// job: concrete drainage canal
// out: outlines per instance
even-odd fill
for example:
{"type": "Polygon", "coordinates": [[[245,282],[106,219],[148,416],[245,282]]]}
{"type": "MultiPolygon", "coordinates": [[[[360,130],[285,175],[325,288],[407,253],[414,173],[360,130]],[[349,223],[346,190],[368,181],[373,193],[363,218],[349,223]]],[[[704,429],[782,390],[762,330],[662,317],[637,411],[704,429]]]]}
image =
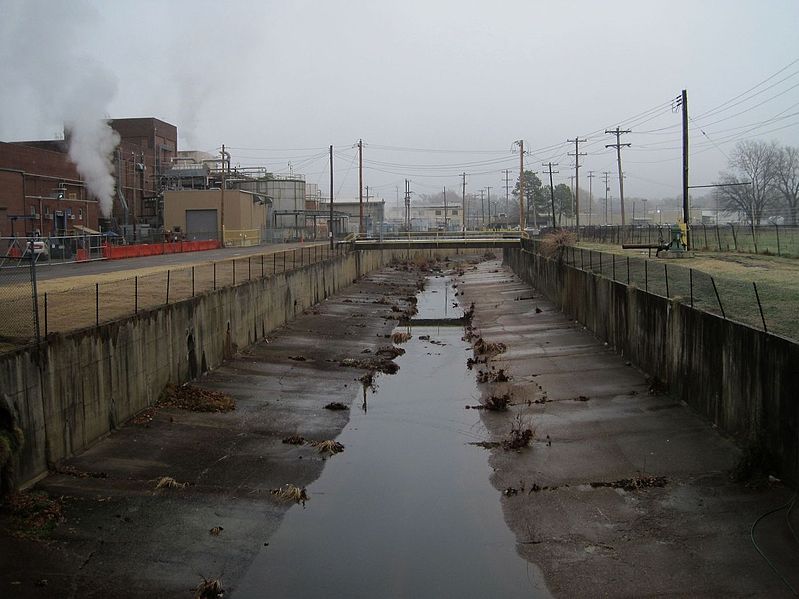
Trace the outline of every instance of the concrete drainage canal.
{"type": "Polygon", "coordinates": [[[321,476],[306,489],[310,500],[291,508],[267,546],[263,547],[235,591],[234,597],[539,597],[548,595],[539,570],[516,555],[514,536],[505,525],[497,492],[491,485],[487,451],[472,444],[488,437],[478,411],[464,409],[465,405],[479,403],[475,374],[465,365],[473,347],[464,340],[463,313],[449,276],[431,276],[418,298],[416,319],[394,331],[411,335],[402,345],[407,352],[396,359],[400,369],[396,375],[376,375],[372,387],[365,386],[352,406],[349,423],[337,440],[347,451],[331,456],[321,476]]]}

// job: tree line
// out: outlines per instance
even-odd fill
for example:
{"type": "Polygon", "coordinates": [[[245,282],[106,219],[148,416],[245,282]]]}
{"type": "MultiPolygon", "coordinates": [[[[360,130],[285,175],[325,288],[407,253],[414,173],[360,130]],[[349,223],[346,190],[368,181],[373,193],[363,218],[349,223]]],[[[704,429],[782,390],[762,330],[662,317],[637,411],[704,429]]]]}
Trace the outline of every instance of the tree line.
{"type": "Polygon", "coordinates": [[[728,213],[742,213],[748,222],[759,225],[766,219],[773,222],[781,216],[786,224],[799,225],[799,148],[781,145],[774,141],[770,142],[747,140],[738,143],[729,157],[728,170],[720,173],[715,194],[720,206],[728,213]]]}

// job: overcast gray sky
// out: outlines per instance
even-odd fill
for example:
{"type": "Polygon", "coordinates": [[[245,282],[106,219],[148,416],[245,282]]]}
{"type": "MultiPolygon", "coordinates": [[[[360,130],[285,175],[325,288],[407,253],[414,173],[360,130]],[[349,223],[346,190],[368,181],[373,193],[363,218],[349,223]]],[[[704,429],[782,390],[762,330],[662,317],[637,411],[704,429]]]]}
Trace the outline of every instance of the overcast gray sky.
{"type": "MultiPolygon", "coordinates": [[[[799,146],[799,86],[799,45],[799,4],[796,0],[726,1],[566,1],[508,0],[296,1],[0,0],[2,72],[0,140],[52,138],[64,119],[57,108],[70,85],[100,71],[106,78],[96,94],[109,97],[105,114],[110,117],[154,116],[179,126],[180,148],[213,151],[223,143],[231,148],[233,163],[287,172],[289,162],[310,181],[328,189],[327,145],[336,145],[336,196],[358,197],[354,143],[364,139],[365,183],[389,201],[407,177],[417,193],[432,193],[444,186],[460,190],[459,172],[467,171],[467,192],[491,186],[493,195],[504,196],[503,168],[518,174],[518,155],[511,152],[512,141],[523,138],[532,152],[526,162],[537,171],[545,159],[560,163],[558,182],[568,182],[567,138],[588,136],[580,179],[585,190],[587,170],[615,172],[615,153],[603,147],[614,140],[603,129],[617,125],[634,129],[622,140],[634,144],[623,152],[626,195],[656,199],[680,194],[680,115],[671,111],[670,102],[686,87],[692,119],[692,184],[713,182],[737,139],[757,136],[799,146]],[[742,97],[723,105],[787,66],[785,70],[742,97]]],[[[70,94],[95,95],[91,81],[70,94]]],[[[603,192],[596,178],[595,194],[603,192]]]]}

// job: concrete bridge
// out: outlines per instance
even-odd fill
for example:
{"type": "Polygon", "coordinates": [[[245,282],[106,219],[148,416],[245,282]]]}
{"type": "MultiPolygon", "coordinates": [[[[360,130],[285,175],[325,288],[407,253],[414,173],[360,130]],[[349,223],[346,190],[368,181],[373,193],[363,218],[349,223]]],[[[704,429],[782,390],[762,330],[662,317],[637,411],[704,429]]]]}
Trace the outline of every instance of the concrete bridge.
{"type": "Polygon", "coordinates": [[[520,239],[518,231],[488,231],[486,232],[468,232],[464,233],[446,232],[414,232],[385,236],[379,239],[362,239],[354,238],[350,240],[352,249],[360,250],[383,249],[489,249],[520,248],[520,239]]]}

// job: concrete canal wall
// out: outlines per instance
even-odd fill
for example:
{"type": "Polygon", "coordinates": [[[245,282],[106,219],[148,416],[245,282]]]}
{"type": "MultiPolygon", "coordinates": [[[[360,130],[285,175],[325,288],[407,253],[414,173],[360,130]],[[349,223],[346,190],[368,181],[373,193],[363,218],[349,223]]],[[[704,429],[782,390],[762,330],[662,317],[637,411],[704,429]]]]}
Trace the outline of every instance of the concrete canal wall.
{"type": "Polygon", "coordinates": [[[26,348],[0,357],[0,417],[10,412],[24,435],[25,443],[12,460],[17,485],[26,483],[47,472],[49,466],[89,446],[141,410],[152,404],[167,384],[182,384],[217,366],[239,349],[257,342],[307,308],[353,283],[359,277],[394,261],[462,253],[466,250],[426,250],[373,250],[353,252],[294,270],[204,293],[193,298],[95,327],[64,334],[51,334],[39,348],[26,348]]]}
{"type": "Polygon", "coordinates": [[[521,249],[509,249],[504,252],[505,261],[517,275],[543,293],[567,315],[581,323],[647,373],[666,383],[671,394],[705,416],[722,430],[750,445],[765,450],[784,477],[796,482],[799,477],[799,343],[701,311],[684,304],[578,269],[521,249]]]}

